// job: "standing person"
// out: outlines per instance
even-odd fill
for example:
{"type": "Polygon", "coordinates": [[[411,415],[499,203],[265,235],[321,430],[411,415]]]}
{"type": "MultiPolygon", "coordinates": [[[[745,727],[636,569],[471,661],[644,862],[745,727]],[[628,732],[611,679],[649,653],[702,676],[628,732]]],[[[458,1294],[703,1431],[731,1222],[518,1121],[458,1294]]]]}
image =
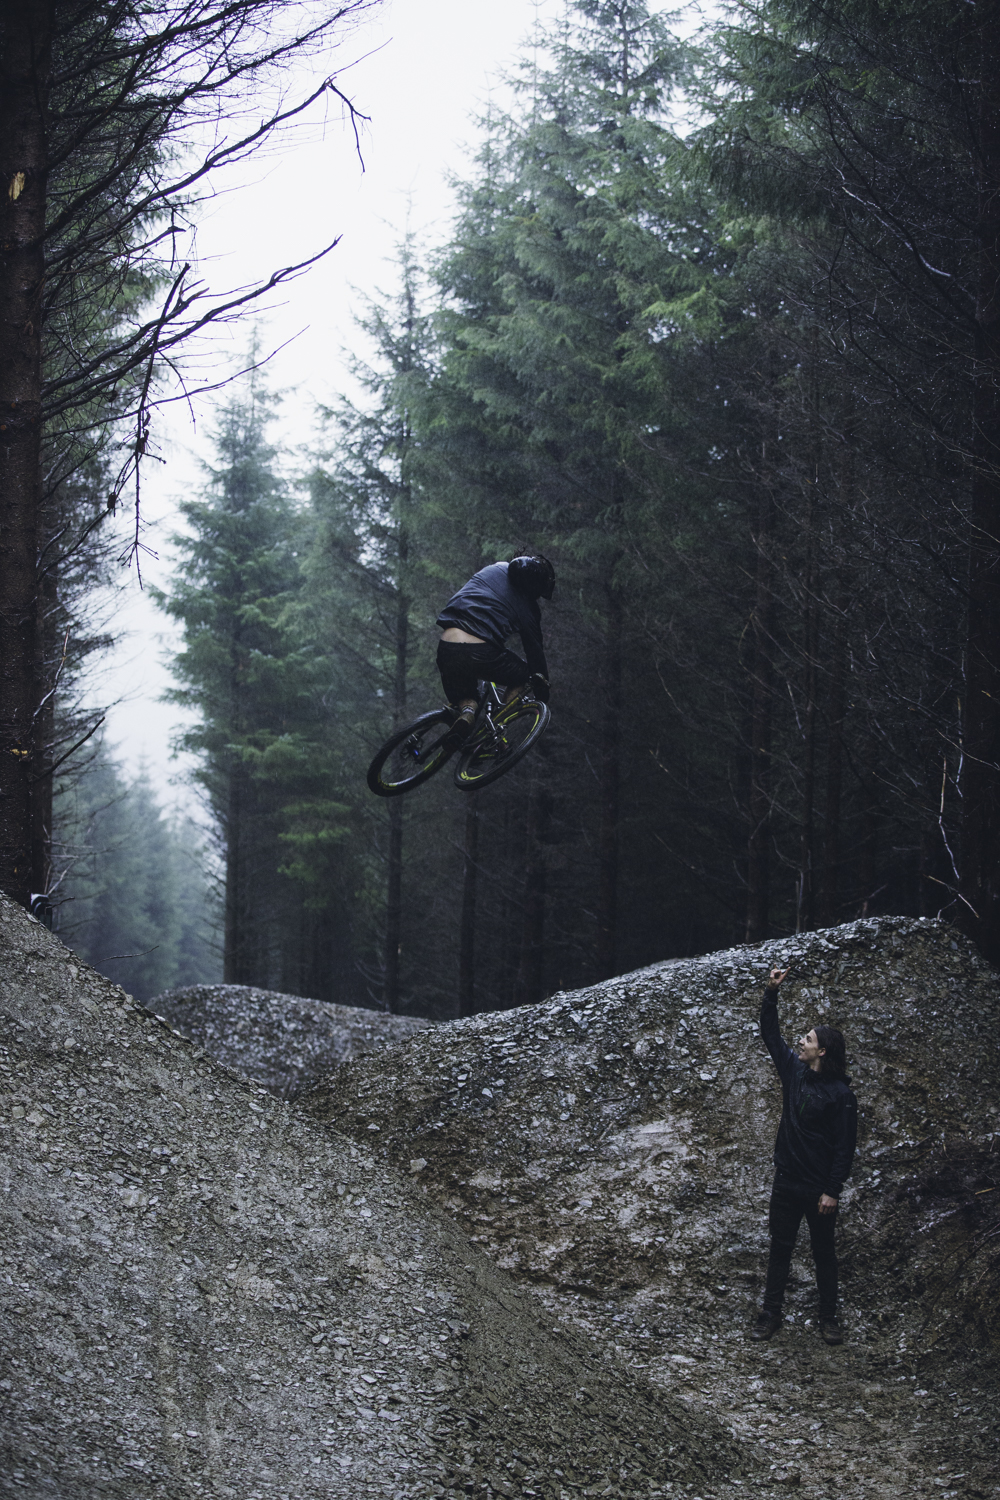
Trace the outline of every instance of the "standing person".
{"type": "Polygon", "coordinates": [[[770,1339],[783,1322],[782,1306],[792,1253],[803,1216],[808,1224],[819,1295],[820,1334],[828,1344],[843,1344],[843,1332],[837,1317],[838,1271],[834,1239],[839,1196],[851,1169],[856,1144],[857,1102],[846,1073],[846,1045],[841,1031],[821,1023],[799,1039],[797,1054],[781,1037],[777,1012],[777,992],[789,969],[771,971],[760,1011],[760,1033],[780,1076],[783,1094],[782,1114],[774,1150],[775,1174],[769,1209],[770,1252],[763,1303],[751,1337],[759,1341],[770,1339]]]}
{"type": "Polygon", "coordinates": [[[457,708],[456,719],[444,743],[449,748],[458,748],[471,732],[478,706],[478,682],[482,679],[510,687],[512,693],[527,683],[538,700],[547,703],[549,694],[548,671],[543,648],[539,599],[552,600],[556,576],[552,564],[541,555],[523,555],[482,568],[450,599],[435,622],[443,631],[438,648],[437,662],[447,700],[457,708]],[[527,661],[505,648],[508,638],[516,634],[520,637],[527,661]]]}

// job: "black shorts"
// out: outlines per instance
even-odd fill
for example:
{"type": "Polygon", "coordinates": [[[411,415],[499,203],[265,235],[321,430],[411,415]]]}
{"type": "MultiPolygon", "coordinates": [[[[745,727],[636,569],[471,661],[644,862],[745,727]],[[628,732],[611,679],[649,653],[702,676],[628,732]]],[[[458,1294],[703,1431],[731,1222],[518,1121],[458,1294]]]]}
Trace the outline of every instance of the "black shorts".
{"type": "Polygon", "coordinates": [[[487,643],[446,642],[441,640],[438,647],[437,662],[445,694],[450,704],[465,699],[479,700],[478,684],[480,680],[493,681],[505,686],[522,686],[531,674],[526,662],[510,650],[487,643]]]}

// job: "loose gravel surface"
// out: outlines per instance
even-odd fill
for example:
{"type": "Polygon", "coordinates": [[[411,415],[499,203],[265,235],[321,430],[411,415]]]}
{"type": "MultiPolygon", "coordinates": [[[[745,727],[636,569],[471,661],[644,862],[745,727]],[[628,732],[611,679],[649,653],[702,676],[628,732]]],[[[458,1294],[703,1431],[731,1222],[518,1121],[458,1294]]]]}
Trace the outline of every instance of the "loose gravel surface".
{"type": "Polygon", "coordinates": [[[709,1496],[727,1474],[752,1485],[756,1464],[718,1419],[658,1390],[567,1318],[555,1319],[402,1174],[314,1117],[233,1075],[80,962],[27,914],[0,897],[0,1494],[50,1500],[229,1497],[239,1500],[425,1500],[431,1497],[709,1496]]]}
{"type": "Polygon", "coordinates": [[[146,1003],[146,1009],[166,1020],[179,1033],[207,1049],[215,1060],[287,1098],[329,1073],[336,1065],[406,1038],[434,1024],[424,1019],[388,1015],[370,1010],[326,1003],[240,985],[199,985],[163,993],[146,1003]]]}
{"type": "MultiPolygon", "coordinates": [[[[882,918],[693,960],[673,961],[532,1008],[471,1018],[422,1034],[376,1058],[348,1063],[300,1104],[380,1154],[415,1183],[564,1325],[583,1329],[625,1367],[685,1404],[694,1416],[715,1415],[763,1466],[753,1491],[894,1500],[914,1493],[1000,1496],[995,1456],[1000,1284],[1000,1176],[998,1164],[1000,982],[968,942],[937,921],[882,918]],[[791,1040],[822,1019],[845,1030],[861,1117],[861,1143],[839,1230],[847,1345],[829,1349],[817,1336],[812,1270],[805,1242],[793,1266],[785,1325],[769,1346],[749,1342],[766,1259],[766,1210],[781,1089],[756,1031],[761,991],[770,966],[797,966],[781,993],[782,1030],[791,1040]]],[[[735,1496],[747,1488],[732,1482],[700,1493],[735,1496]]]]}

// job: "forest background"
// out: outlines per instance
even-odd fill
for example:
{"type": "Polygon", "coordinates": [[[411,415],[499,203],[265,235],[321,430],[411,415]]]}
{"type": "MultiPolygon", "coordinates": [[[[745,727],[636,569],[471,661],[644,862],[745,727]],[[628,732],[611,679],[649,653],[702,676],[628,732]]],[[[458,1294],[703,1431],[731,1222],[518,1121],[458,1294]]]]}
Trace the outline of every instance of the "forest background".
{"type": "MultiPolygon", "coordinates": [[[[997,882],[1000,653],[996,280],[1000,259],[1000,7],[987,4],[825,4],[802,0],[736,5],[700,36],[679,41],[666,17],[632,0],[572,0],[514,70],[510,108],[492,110],[448,239],[429,246],[401,233],[393,291],[367,308],[349,390],[320,413],[314,450],[297,466],[272,447],[277,397],[256,368],[221,394],[203,488],[184,503],[176,579],[159,600],[184,633],[174,672],[209,820],[202,831],[164,817],[147,782],[129,785],[105,755],[77,747],[56,771],[43,912],[78,949],[144,998],[171,984],[217,979],[439,1017],[524,1003],[658,960],[888,911],[952,916],[1000,955],[997,882]],[[395,723],[438,702],[434,618],[452,591],[484,563],[536,548],[553,559],[560,581],[543,618],[553,685],[553,728],[521,768],[472,800],[441,781],[386,806],[365,791],[365,765],[395,723]]],[[[71,641],[101,560],[51,581],[71,641]]],[[[66,644],[50,653],[67,743],[78,737],[66,644]]],[[[71,479],[82,508],[107,482],[79,465],[71,479]]]]}

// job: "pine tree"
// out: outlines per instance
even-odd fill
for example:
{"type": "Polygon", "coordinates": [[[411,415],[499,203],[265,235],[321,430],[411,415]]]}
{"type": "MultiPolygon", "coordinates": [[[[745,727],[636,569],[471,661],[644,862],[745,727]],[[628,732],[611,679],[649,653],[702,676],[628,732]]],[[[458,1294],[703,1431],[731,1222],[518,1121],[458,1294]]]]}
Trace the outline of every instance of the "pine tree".
{"type": "Polygon", "coordinates": [[[166,817],[145,771],[129,785],[114,762],[100,754],[81,777],[62,789],[57,800],[65,874],[57,892],[57,923],[60,936],[89,963],[118,982],[141,1003],[178,986],[215,983],[221,978],[221,951],[216,914],[216,893],[204,833],[188,820],[166,817]]]}
{"type": "Polygon", "coordinates": [[[863,758],[880,769],[866,780],[869,808],[888,801],[915,833],[912,849],[923,867],[931,856],[938,873],[919,877],[950,886],[953,905],[989,953],[1000,952],[1000,682],[1000,615],[996,613],[997,459],[997,353],[995,336],[997,115],[995,59],[1000,31],[995,6],[957,8],[937,3],[826,6],[805,0],[771,0],[742,12],[741,25],[723,27],[718,36],[716,122],[706,137],[708,161],[742,213],[768,214],[804,252],[780,266],[781,289],[822,334],[830,377],[851,393],[849,420],[838,423],[840,443],[854,450],[855,493],[868,486],[883,498],[861,520],[871,551],[864,573],[897,595],[904,616],[883,612],[864,687],[870,750],[863,758]],[[904,600],[917,590],[928,602],[914,616],[904,600]],[[934,557],[935,582],[922,576],[922,560],[934,557]],[[914,711],[925,732],[922,746],[913,735],[914,711]],[[955,826],[961,808],[961,851],[955,826]]]}
{"type": "MultiPolygon", "coordinates": [[[[173,691],[173,700],[197,711],[200,723],[181,737],[181,744],[200,758],[199,781],[205,789],[223,853],[225,873],[224,964],[226,982],[302,991],[306,984],[329,986],[335,938],[343,944],[344,932],[327,930],[303,910],[303,893],[284,870],[308,842],[313,809],[306,805],[316,777],[309,754],[317,714],[309,651],[300,646],[291,623],[291,608],[301,587],[300,556],[304,543],[302,521],[277,470],[266,432],[274,408],[256,373],[220,410],[214,437],[217,461],[207,472],[207,494],[180,506],[189,531],[174,540],[182,560],[172,593],[157,596],[163,607],[184,626],[184,648],[173,665],[182,686],[173,691]]],[[[325,891],[319,905],[325,907],[334,893],[325,891]]]]}
{"type": "MultiPolygon", "coordinates": [[[[397,292],[372,303],[356,325],[371,347],[370,360],[352,359],[349,370],[365,396],[364,404],[345,400],[325,413],[326,433],[332,444],[310,477],[310,491],[316,530],[306,571],[309,581],[303,615],[313,636],[326,633],[351,665],[331,653],[328,668],[338,701],[352,703],[367,728],[365,758],[388,733],[417,712],[414,692],[439,694],[424,630],[431,580],[444,561],[430,556],[426,544],[427,499],[418,462],[414,423],[427,401],[432,338],[427,316],[422,309],[418,251],[413,236],[407,232],[397,249],[397,292]]],[[[398,798],[374,812],[377,860],[384,871],[385,906],[377,982],[382,1005],[391,1012],[399,1008],[402,996],[400,959],[405,923],[404,803],[398,798]]],[[[364,761],[354,759],[355,795],[363,784],[364,761]]]]}

